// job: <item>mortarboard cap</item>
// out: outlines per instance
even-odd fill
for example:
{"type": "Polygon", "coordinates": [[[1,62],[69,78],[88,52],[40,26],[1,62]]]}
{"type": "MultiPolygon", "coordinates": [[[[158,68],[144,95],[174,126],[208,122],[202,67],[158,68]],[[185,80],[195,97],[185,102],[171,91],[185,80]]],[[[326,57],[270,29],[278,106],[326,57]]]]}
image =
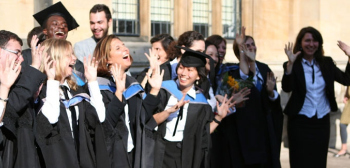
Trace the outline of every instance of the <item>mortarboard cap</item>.
{"type": "Polygon", "coordinates": [[[210,81],[214,82],[215,72],[214,65],[214,61],[210,56],[198,51],[195,51],[191,49],[184,47],[179,46],[175,46],[175,47],[186,50],[185,51],[185,53],[183,54],[179,63],[185,67],[205,67],[206,63],[207,63],[206,59],[207,57],[210,61],[210,65],[209,80],[211,81],[205,80],[204,79],[200,87],[201,88],[203,93],[208,100],[210,98],[209,93],[210,86],[210,81]]]}
{"type": "Polygon", "coordinates": [[[204,58],[208,58],[211,59],[211,57],[201,52],[195,51],[191,49],[185,47],[177,46],[176,46],[177,48],[184,49],[185,51],[185,53],[183,54],[179,63],[186,67],[205,67],[206,63],[206,59],[204,58]]]}
{"type": "Polygon", "coordinates": [[[33,16],[42,27],[43,27],[43,25],[49,17],[54,16],[56,15],[61,16],[65,19],[68,26],[68,31],[69,31],[78,27],[79,26],[75,19],[73,17],[64,6],[61,2],[57,2],[56,4],[52,5],[41,11],[33,15],[33,16]]]}
{"type": "Polygon", "coordinates": [[[204,53],[187,48],[186,47],[176,46],[177,48],[184,49],[185,51],[185,53],[183,54],[179,63],[186,67],[205,67],[206,63],[206,59],[207,57],[210,61],[210,68],[209,77],[210,81],[214,81],[215,73],[214,64],[214,60],[208,55],[207,55],[204,53]]]}

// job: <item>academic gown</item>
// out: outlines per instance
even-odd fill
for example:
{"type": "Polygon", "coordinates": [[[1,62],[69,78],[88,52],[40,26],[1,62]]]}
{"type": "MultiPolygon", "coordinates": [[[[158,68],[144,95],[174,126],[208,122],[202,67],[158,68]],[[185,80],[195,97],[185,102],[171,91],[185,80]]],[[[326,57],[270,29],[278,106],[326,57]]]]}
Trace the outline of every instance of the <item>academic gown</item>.
{"type": "MultiPolygon", "coordinates": [[[[214,139],[212,156],[223,156],[219,157],[213,158],[211,165],[213,167],[235,167],[239,168],[248,165],[258,166],[263,165],[268,167],[279,168],[281,167],[279,157],[280,159],[280,148],[283,124],[283,116],[280,104],[280,96],[274,101],[269,100],[266,88],[266,74],[271,71],[266,64],[256,61],[258,68],[264,80],[263,87],[260,93],[255,86],[251,88],[251,92],[249,96],[249,100],[245,101],[245,107],[243,108],[236,107],[236,112],[223,119],[221,123],[214,132],[215,136],[215,141],[214,139]]],[[[229,70],[229,75],[233,76],[236,79],[241,79],[239,69],[229,70]]],[[[250,76],[254,74],[251,71],[250,76]]]]}
{"type": "MultiPolygon", "coordinates": [[[[77,151],[70,126],[67,113],[66,112],[66,108],[62,102],[60,102],[60,115],[57,123],[51,124],[42,112],[37,115],[36,139],[42,153],[46,167],[70,167],[94,168],[97,167],[110,167],[110,166],[106,149],[106,145],[104,141],[104,135],[102,125],[100,122],[95,109],[90,103],[83,99],[77,105],[79,109],[79,120],[78,118],[79,126],[79,150],[77,151]]],[[[70,91],[73,96],[85,92],[80,86],[77,91],[71,89],[70,91]]],[[[42,94],[46,93],[45,87],[42,88],[42,94]]],[[[88,98],[88,96],[84,96],[82,97],[88,98]]]]}
{"type": "Polygon", "coordinates": [[[32,130],[33,122],[32,123],[33,106],[30,104],[33,103],[33,96],[38,90],[41,84],[46,77],[42,72],[32,67],[28,66],[26,67],[22,67],[22,71],[14,84],[11,88],[8,96],[9,100],[7,103],[5,112],[3,120],[4,125],[1,128],[3,139],[0,145],[0,153],[3,160],[3,167],[39,167],[35,161],[35,149],[33,133],[33,128],[32,130]],[[26,157],[25,155],[30,153],[31,155],[26,157]]]}
{"type": "MultiPolygon", "coordinates": [[[[160,73],[163,69],[164,70],[163,81],[170,80],[171,80],[171,68],[170,61],[166,61],[166,62],[160,65],[160,73]]],[[[136,80],[140,83],[142,82],[145,77],[147,72],[148,72],[149,68],[146,68],[136,76],[136,80]]],[[[144,89],[146,93],[149,93],[151,89],[151,87],[148,82],[147,82],[144,89]]]]}
{"type": "Polygon", "coordinates": [[[103,124],[105,131],[107,148],[112,164],[112,168],[117,168],[121,167],[126,168],[146,168],[153,167],[153,157],[152,153],[154,146],[154,138],[152,132],[149,131],[150,129],[145,130],[146,126],[146,122],[150,125],[156,125],[156,123],[152,116],[154,111],[155,111],[160,99],[150,94],[144,97],[142,88],[133,77],[126,76],[126,85],[125,83],[126,90],[123,94],[123,101],[121,101],[116,97],[114,93],[116,90],[114,81],[110,78],[106,78],[98,77],[98,80],[101,92],[106,109],[106,120],[103,124]],[[127,103],[129,109],[128,109],[130,124],[129,124],[134,147],[133,150],[134,154],[133,161],[129,159],[127,150],[128,138],[128,130],[126,126],[124,108],[127,103]]]}
{"type": "Polygon", "coordinates": [[[18,138],[17,145],[18,151],[17,158],[15,162],[15,167],[22,168],[37,168],[44,167],[44,164],[40,162],[39,158],[42,157],[41,153],[39,148],[37,148],[37,144],[35,139],[36,125],[36,115],[42,105],[42,101],[38,101],[36,104],[32,101],[33,102],[29,103],[28,107],[24,114],[18,119],[17,140],[18,138]]]}
{"type": "MultiPolygon", "coordinates": [[[[195,100],[187,95],[185,100],[190,100],[187,113],[187,117],[184,132],[181,149],[182,168],[188,168],[209,167],[209,150],[211,142],[210,133],[210,124],[213,120],[214,115],[211,108],[203,94],[197,91],[195,100]]],[[[166,133],[166,121],[158,125],[158,129],[155,133],[156,137],[156,144],[154,152],[155,154],[154,160],[155,160],[154,168],[161,168],[163,165],[163,161],[165,150],[165,141],[164,137],[166,133]]],[[[169,80],[162,83],[162,88],[160,92],[160,99],[161,101],[158,107],[158,112],[162,112],[165,108],[171,95],[174,95],[179,101],[182,97],[182,94],[174,80],[169,80]]]]}

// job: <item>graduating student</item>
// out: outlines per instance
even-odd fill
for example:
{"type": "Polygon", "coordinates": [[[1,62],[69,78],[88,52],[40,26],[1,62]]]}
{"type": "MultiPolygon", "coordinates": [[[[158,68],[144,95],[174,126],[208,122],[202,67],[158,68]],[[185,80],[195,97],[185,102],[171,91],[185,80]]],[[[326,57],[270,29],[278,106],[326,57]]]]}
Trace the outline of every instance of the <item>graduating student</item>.
{"type": "MultiPolygon", "coordinates": [[[[45,39],[52,39],[50,38],[59,39],[66,39],[68,35],[68,32],[79,27],[79,25],[73,17],[61,2],[57,2],[57,3],[52,5],[33,15],[35,19],[40,25],[42,27],[42,31],[45,36],[44,40],[45,39]]],[[[74,66],[76,70],[74,73],[78,75],[79,77],[83,78],[84,68],[83,64],[81,61],[77,60],[75,65],[74,66]]],[[[31,65],[33,51],[31,52],[26,51],[23,55],[24,61],[22,65],[31,65]]]]}
{"type": "MultiPolygon", "coordinates": [[[[169,53],[169,48],[174,42],[175,44],[173,37],[172,37],[168,34],[161,34],[154,36],[150,41],[152,45],[152,50],[150,50],[150,54],[151,56],[155,56],[157,57],[156,61],[160,66],[161,70],[165,70],[164,71],[163,81],[172,79],[171,78],[171,73],[172,75],[170,61],[173,59],[169,53]]],[[[147,79],[146,74],[150,68],[145,68],[140,74],[136,76],[137,81],[142,85],[146,92],[147,93],[149,92],[151,88],[149,84],[147,83],[147,79]]]]}
{"type": "MultiPolygon", "coordinates": [[[[222,155],[222,158],[217,157],[213,159],[212,166],[223,167],[265,167],[280,168],[280,152],[283,117],[282,110],[280,104],[280,98],[275,86],[276,80],[268,65],[255,60],[257,48],[252,36],[245,36],[245,29],[243,26],[241,35],[237,34],[233,48],[235,54],[239,61],[239,69],[231,68],[225,65],[222,66],[222,71],[225,72],[222,76],[227,75],[237,80],[244,80],[247,82],[252,79],[251,84],[251,93],[248,100],[245,102],[245,106],[236,108],[236,112],[223,120],[216,132],[216,140],[213,144],[213,156],[222,155]]],[[[219,84],[217,90],[220,91],[221,87],[219,84]]]]}
{"type": "MultiPolygon", "coordinates": [[[[21,72],[18,78],[11,88],[8,86],[9,91],[8,100],[3,118],[3,123],[1,127],[3,138],[0,149],[1,149],[0,154],[3,161],[2,165],[5,167],[14,167],[17,163],[23,161],[19,155],[19,149],[26,149],[17,142],[21,142],[25,143],[22,138],[28,135],[33,137],[33,133],[31,125],[28,126],[22,129],[21,125],[25,125],[20,120],[28,116],[27,110],[30,110],[29,104],[33,101],[33,96],[37,91],[42,82],[45,78],[45,75],[38,70],[40,65],[40,58],[34,56],[32,66],[26,66],[21,69],[21,72]]],[[[0,33],[0,62],[2,67],[6,67],[7,56],[9,62],[13,62],[17,65],[22,63],[23,59],[21,52],[22,40],[15,34],[9,31],[1,30],[0,33]]],[[[33,147],[34,143],[30,146],[33,147]]],[[[0,97],[4,99],[6,97],[0,97]]]]}
{"type": "Polygon", "coordinates": [[[44,163],[46,167],[85,167],[89,168],[98,167],[108,167],[107,153],[103,137],[104,137],[101,123],[105,121],[105,110],[101,95],[98,88],[98,84],[96,80],[97,76],[97,63],[94,59],[90,59],[84,61],[85,69],[85,76],[88,82],[87,84],[91,97],[88,96],[82,87],[78,87],[72,76],[73,69],[76,59],[74,55],[71,43],[63,39],[48,39],[41,44],[45,47],[43,62],[40,69],[47,74],[48,79],[46,85],[42,88],[41,96],[45,99],[41,111],[37,116],[36,131],[36,139],[42,153],[44,163]]]}
{"type": "Polygon", "coordinates": [[[176,46],[186,47],[191,49],[195,51],[204,52],[205,50],[205,45],[204,36],[201,34],[195,31],[187,31],[180,35],[178,41],[170,46],[169,47],[169,57],[174,59],[170,62],[172,70],[171,68],[172,78],[170,79],[175,79],[177,76],[176,72],[176,68],[178,63],[181,59],[182,55],[185,51],[178,48],[176,46]]]}
{"type": "Polygon", "coordinates": [[[210,138],[210,134],[227,114],[229,110],[234,104],[231,100],[226,100],[226,95],[221,106],[217,105],[218,113],[215,117],[210,106],[207,102],[206,98],[198,87],[203,81],[207,80],[205,69],[206,59],[211,57],[199,52],[182,47],[180,48],[186,50],[177,66],[177,72],[178,76],[175,80],[163,81],[160,93],[161,100],[157,112],[154,117],[158,125],[156,133],[156,144],[154,154],[155,168],[163,167],[190,168],[209,167],[209,157],[208,153],[211,142],[210,138]]]}
{"type": "MultiPolygon", "coordinates": [[[[20,61],[15,64],[16,59],[11,59],[11,62],[9,61],[12,49],[12,47],[16,47],[13,44],[14,41],[11,41],[12,44],[8,45],[2,45],[5,47],[2,47],[0,53],[1,59],[5,59],[4,60],[0,65],[0,126],[4,125],[2,121],[4,116],[6,105],[9,99],[8,98],[11,87],[14,83],[20,73],[21,69],[20,61]],[[11,46],[11,49],[7,49],[10,48],[11,46]]],[[[10,39],[8,35],[15,35],[9,32],[1,31],[0,32],[0,37],[4,37],[4,41],[1,42],[4,42],[10,39]]],[[[4,137],[2,133],[2,130],[0,130],[0,144],[4,144],[4,137]]],[[[2,168],[3,167],[3,163],[0,157],[0,167],[2,168]]]]}
{"type": "Polygon", "coordinates": [[[164,72],[160,73],[159,65],[147,74],[148,82],[152,88],[146,97],[143,93],[143,89],[139,83],[132,77],[125,75],[125,73],[130,67],[132,63],[132,59],[129,50],[117,36],[113,35],[109,35],[98,43],[94,52],[94,56],[98,62],[98,81],[105,105],[106,109],[106,121],[103,123],[105,131],[108,154],[112,163],[112,168],[117,168],[121,167],[126,168],[153,167],[153,158],[154,140],[151,131],[145,132],[146,122],[150,125],[157,125],[152,117],[153,113],[156,109],[159,102],[158,94],[161,84],[164,72]]]}

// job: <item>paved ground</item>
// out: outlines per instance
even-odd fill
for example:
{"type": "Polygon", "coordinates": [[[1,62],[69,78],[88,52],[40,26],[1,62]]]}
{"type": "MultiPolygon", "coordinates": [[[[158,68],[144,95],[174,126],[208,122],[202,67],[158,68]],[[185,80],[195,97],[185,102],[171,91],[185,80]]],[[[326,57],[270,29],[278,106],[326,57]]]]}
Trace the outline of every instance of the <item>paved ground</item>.
{"type": "MultiPolygon", "coordinates": [[[[336,135],[336,141],[335,145],[336,149],[333,149],[329,148],[328,156],[327,161],[327,168],[350,168],[350,155],[343,156],[338,158],[334,158],[333,155],[339,151],[341,144],[340,140],[339,129],[338,124],[339,126],[339,120],[337,120],[336,123],[337,128],[336,135]]],[[[281,153],[281,157],[280,157],[282,168],[289,168],[289,150],[288,148],[284,148],[282,143],[281,153]]],[[[348,126],[348,151],[350,151],[350,126],[348,126]]]]}

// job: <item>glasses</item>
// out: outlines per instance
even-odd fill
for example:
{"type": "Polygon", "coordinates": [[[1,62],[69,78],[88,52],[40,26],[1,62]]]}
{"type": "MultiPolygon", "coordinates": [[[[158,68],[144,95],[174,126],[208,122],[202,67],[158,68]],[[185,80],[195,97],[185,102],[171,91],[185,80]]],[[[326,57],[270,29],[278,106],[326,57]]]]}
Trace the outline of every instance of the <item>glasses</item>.
{"type": "Polygon", "coordinates": [[[9,52],[14,54],[18,56],[21,56],[21,51],[16,51],[12,50],[2,47],[1,46],[2,49],[9,52]]]}

